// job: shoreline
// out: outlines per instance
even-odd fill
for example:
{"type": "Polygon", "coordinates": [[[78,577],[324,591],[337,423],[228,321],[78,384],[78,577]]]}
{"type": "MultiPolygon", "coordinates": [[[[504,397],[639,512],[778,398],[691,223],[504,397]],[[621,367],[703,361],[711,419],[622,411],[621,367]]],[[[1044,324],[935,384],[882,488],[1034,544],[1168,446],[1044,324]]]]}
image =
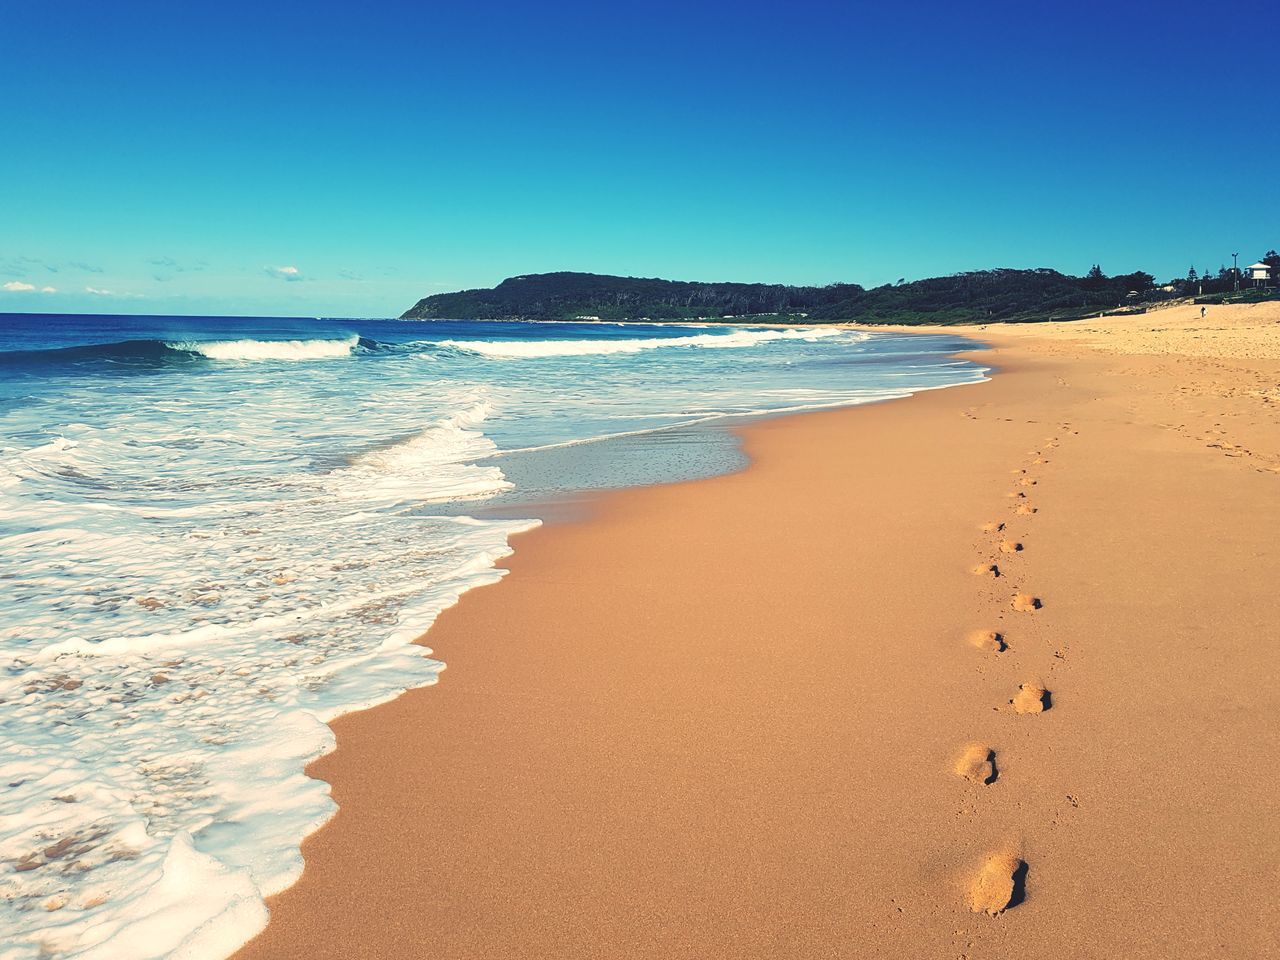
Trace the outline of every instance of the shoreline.
{"type": "MultiPolygon", "coordinates": [[[[738,429],[751,465],[739,474],[590,495],[587,516],[518,534],[501,583],[468,593],[433,625],[429,643],[450,666],[438,684],[333,723],[339,747],[308,771],[333,784],[339,814],[305,842],[303,880],[270,900],[272,922],[241,957],[390,956],[414,951],[444,956],[999,955],[1016,948],[1066,955],[1160,956],[1202,948],[1218,955],[1255,955],[1280,932],[1274,906],[1233,893],[1231,882],[1275,876],[1277,803],[1264,788],[1274,774],[1276,738],[1264,721],[1280,704],[1260,677],[1275,676],[1276,652],[1256,644],[1279,611],[1265,584],[1277,580],[1275,478],[1165,420],[1160,391],[1186,385],[1151,359],[993,327],[974,332],[997,346],[979,356],[1001,374],[990,381],[859,408],[772,417],[738,429]],[[1026,860],[1025,902],[995,919],[969,911],[967,880],[993,852],[1026,860]],[[996,749],[995,782],[971,784],[951,771],[958,751],[975,739],[996,749]],[[1032,717],[1007,710],[1021,683],[1040,680],[1050,689],[1050,709],[1032,717]],[[964,639],[978,628],[1007,633],[1005,653],[976,651],[964,639]],[[1010,611],[1011,595],[1026,589],[1044,597],[1034,614],[1010,611]],[[1232,628],[1215,646],[1199,635],[1210,625],[1232,628]],[[1213,759],[1215,773],[1201,777],[1187,755],[1213,759]],[[998,564],[1002,577],[974,576],[974,564],[998,564]],[[1002,554],[999,543],[1014,536],[1026,549],[1002,554]],[[1206,685],[1226,711],[1202,704],[1206,685]]],[[[1192,393],[1210,422],[1228,408],[1240,436],[1268,436],[1276,410],[1227,391],[1216,405],[1192,393]]]]}

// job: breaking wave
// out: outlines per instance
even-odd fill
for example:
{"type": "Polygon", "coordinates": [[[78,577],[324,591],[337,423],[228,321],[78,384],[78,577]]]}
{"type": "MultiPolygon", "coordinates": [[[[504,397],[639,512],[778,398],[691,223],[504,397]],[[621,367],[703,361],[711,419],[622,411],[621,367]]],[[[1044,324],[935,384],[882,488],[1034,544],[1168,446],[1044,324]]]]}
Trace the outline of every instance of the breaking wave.
{"type": "Polygon", "coordinates": [[[381,351],[385,345],[354,335],[340,338],[293,340],[133,340],[50,349],[0,352],[0,366],[11,368],[27,367],[39,369],[87,366],[97,369],[101,367],[156,367],[205,361],[306,361],[343,358],[359,353],[381,351]]]}
{"type": "Polygon", "coordinates": [[[661,348],[673,347],[722,349],[751,347],[774,340],[792,340],[811,341],[843,335],[859,338],[863,336],[840,329],[819,328],[757,330],[741,329],[728,333],[702,334],[688,336],[630,339],[559,340],[442,340],[437,345],[490,357],[507,359],[630,354],[661,348]]]}
{"type": "Polygon", "coordinates": [[[311,360],[349,357],[360,344],[360,337],[353,335],[342,339],[288,340],[258,340],[248,339],[229,341],[187,341],[167,342],[163,345],[171,350],[196,354],[212,360],[238,360],[245,361],[268,360],[311,360]]]}

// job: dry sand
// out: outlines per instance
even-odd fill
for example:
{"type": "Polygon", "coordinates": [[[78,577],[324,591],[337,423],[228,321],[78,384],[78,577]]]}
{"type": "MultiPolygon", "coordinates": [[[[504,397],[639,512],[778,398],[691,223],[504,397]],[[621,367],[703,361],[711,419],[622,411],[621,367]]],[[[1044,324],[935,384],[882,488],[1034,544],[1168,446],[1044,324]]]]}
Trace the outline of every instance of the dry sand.
{"type": "Polygon", "coordinates": [[[555,524],[521,537],[504,582],[469,594],[430,631],[430,644],[449,665],[439,685],[335,723],[340,748],[312,771],[332,783],[341,812],[305,845],[305,876],[272,902],[271,926],[241,954],[246,958],[785,957],[1262,957],[1280,950],[1280,537],[1280,307],[1197,310],[1184,306],[1136,318],[981,331],[1003,371],[991,381],[871,407],[770,420],[743,431],[753,466],[736,476],[604,495],[584,522],[555,524]]]}

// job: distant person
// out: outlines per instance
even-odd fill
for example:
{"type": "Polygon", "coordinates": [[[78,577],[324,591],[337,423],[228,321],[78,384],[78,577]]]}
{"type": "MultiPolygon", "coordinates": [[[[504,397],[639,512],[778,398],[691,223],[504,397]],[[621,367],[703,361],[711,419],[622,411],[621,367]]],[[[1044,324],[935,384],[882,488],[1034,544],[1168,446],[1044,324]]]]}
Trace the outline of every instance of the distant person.
{"type": "Polygon", "coordinates": [[[1205,318],[1207,310],[1207,306],[1201,306],[1200,311],[1200,318],[1203,319],[1205,318]]]}

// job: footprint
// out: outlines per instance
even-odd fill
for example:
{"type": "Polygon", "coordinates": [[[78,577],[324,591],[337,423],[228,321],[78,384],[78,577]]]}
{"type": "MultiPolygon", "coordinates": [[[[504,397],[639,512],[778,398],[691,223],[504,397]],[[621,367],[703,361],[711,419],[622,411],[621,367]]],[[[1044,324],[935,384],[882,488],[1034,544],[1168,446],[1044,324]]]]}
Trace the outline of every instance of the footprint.
{"type": "Polygon", "coordinates": [[[999,774],[995,764],[995,751],[985,744],[974,743],[969,745],[955,763],[954,772],[959,776],[975,784],[989,785],[997,780],[999,774]]]}
{"type": "Polygon", "coordinates": [[[976,913],[986,913],[994,917],[1007,909],[1018,905],[1025,897],[1025,879],[1027,872],[1027,865],[1019,856],[1003,853],[990,856],[982,868],[973,879],[969,889],[971,910],[976,913]]]}
{"type": "Polygon", "coordinates": [[[1008,498],[1017,498],[1021,499],[1026,497],[1026,493],[1021,491],[1015,491],[1017,490],[1008,492],[1005,496],[1008,498]]]}
{"type": "Polygon", "coordinates": [[[984,524],[981,528],[984,532],[992,533],[1004,531],[1005,526],[1004,522],[992,521],[984,524]]]}
{"type": "Polygon", "coordinates": [[[1020,552],[1024,549],[1022,543],[1008,540],[1003,540],[999,546],[1000,551],[1004,553],[1009,554],[1020,552]]]}
{"type": "Polygon", "coordinates": [[[1011,602],[1011,606],[1013,610],[1021,612],[1033,612],[1042,608],[1042,603],[1040,599],[1029,594],[1019,593],[1014,596],[1011,602]]]}
{"type": "Polygon", "coordinates": [[[1023,477],[1018,481],[1019,485],[1024,486],[1032,486],[1036,485],[1038,481],[1029,477],[1023,477]]]}
{"type": "Polygon", "coordinates": [[[1001,576],[998,566],[993,563],[980,563],[971,568],[971,572],[976,575],[983,575],[995,578],[1001,576]]]}
{"type": "Polygon", "coordinates": [[[1023,504],[1019,504],[1016,509],[1016,513],[1020,515],[1032,515],[1037,512],[1037,508],[1025,503],[1023,504]]]}
{"type": "Polygon", "coordinates": [[[1017,695],[1010,701],[1015,712],[1022,714],[1039,714],[1050,708],[1050,694],[1039,681],[1021,684],[1017,695]]]}
{"type": "Polygon", "coordinates": [[[981,650],[998,653],[1003,652],[1007,647],[1002,634],[993,630],[975,630],[968,635],[968,642],[973,646],[981,650]]]}

